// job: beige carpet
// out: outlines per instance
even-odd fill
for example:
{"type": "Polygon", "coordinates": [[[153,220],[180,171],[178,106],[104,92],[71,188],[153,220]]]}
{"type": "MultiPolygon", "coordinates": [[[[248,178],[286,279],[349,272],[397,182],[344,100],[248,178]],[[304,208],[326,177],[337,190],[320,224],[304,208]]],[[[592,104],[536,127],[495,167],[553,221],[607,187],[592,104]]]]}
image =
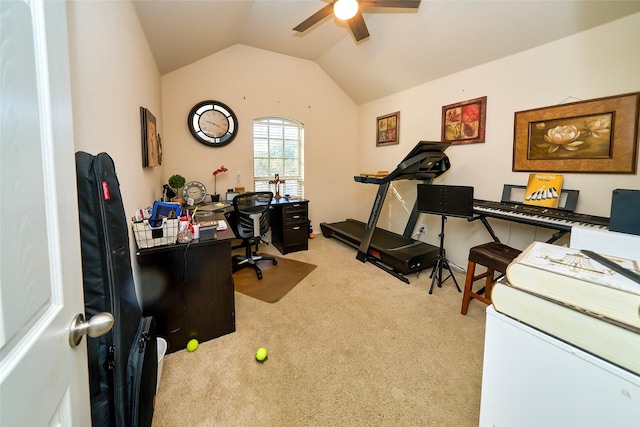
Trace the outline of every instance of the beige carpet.
{"type": "Polygon", "coordinates": [[[277,264],[273,265],[272,261],[264,260],[257,263],[262,272],[262,279],[259,280],[254,269],[250,267],[246,267],[233,274],[234,284],[234,290],[262,301],[270,303],[274,303],[278,301],[296,286],[303,279],[316,268],[316,265],[276,256],[277,264]]]}
{"type": "MultiPolygon", "coordinates": [[[[287,254],[286,258],[318,265],[279,302],[269,304],[236,292],[236,332],[202,343],[193,354],[183,350],[165,356],[153,427],[203,426],[477,426],[479,418],[486,305],[471,301],[467,317],[460,315],[461,297],[450,279],[429,295],[430,278],[428,269],[418,278],[410,275],[411,284],[407,285],[370,264],[357,261],[355,250],[336,240],[319,236],[309,242],[309,250],[287,254]],[[256,350],[263,345],[269,352],[267,362],[260,364],[254,358],[256,350]]],[[[263,246],[261,251],[279,254],[272,246],[263,246]]],[[[457,275],[461,285],[464,276],[457,275]]]]}

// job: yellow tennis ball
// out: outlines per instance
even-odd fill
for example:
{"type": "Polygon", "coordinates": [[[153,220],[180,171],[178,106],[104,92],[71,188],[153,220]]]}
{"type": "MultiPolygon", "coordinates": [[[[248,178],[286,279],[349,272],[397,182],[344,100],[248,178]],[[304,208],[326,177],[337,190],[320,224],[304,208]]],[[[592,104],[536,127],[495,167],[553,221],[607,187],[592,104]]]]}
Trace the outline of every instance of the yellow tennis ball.
{"type": "Polygon", "coordinates": [[[191,352],[195,351],[198,347],[199,343],[197,339],[191,339],[187,344],[187,349],[190,353],[191,352]]]}
{"type": "Polygon", "coordinates": [[[267,350],[263,347],[262,347],[258,349],[256,353],[256,359],[259,361],[263,361],[266,359],[267,355],[267,350]]]}

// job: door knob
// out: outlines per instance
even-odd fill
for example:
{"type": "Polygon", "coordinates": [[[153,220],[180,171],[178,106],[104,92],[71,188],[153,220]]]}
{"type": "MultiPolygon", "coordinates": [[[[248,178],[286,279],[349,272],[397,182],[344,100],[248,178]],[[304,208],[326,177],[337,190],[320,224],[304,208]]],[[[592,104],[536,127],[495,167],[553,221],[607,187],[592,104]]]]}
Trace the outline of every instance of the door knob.
{"type": "Polygon", "coordinates": [[[109,312],[102,312],[94,315],[89,321],[85,321],[83,314],[77,314],[74,318],[70,326],[69,339],[69,343],[72,348],[77,347],[85,334],[91,337],[98,337],[105,334],[110,331],[114,323],[114,317],[109,312]]]}

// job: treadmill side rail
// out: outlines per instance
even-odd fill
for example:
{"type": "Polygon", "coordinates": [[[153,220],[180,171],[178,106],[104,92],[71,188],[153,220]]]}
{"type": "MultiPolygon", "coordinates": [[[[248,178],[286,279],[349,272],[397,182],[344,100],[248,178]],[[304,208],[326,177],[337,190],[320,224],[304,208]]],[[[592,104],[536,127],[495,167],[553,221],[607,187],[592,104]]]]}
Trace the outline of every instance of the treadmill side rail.
{"type": "Polygon", "coordinates": [[[359,261],[364,262],[366,261],[368,251],[371,244],[371,240],[378,221],[379,216],[382,209],[383,203],[391,181],[389,181],[379,186],[374,202],[373,208],[363,234],[361,243],[356,257],[359,261]]]}

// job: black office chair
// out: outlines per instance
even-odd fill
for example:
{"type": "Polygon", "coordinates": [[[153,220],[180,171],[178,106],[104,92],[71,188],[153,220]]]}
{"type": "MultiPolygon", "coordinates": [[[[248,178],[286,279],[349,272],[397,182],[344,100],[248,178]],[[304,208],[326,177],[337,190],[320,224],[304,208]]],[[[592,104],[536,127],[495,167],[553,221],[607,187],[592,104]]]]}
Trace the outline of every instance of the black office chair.
{"type": "Polygon", "coordinates": [[[271,261],[274,265],[278,264],[276,258],[271,256],[257,255],[258,244],[262,241],[262,236],[268,231],[269,225],[269,207],[273,198],[273,193],[265,191],[244,193],[234,197],[232,203],[233,210],[225,213],[226,218],[235,235],[238,239],[242,239],[242,245],[237,247],[245,247],[245,256],[235,255],[233,258],[233,273],[245,267],[253,267],[257,273],[258,279],[262,279],[262,272],[256,262],[263,260],[271,261]],[[256,250],[251,250],[254,245],[256,250]]]}

